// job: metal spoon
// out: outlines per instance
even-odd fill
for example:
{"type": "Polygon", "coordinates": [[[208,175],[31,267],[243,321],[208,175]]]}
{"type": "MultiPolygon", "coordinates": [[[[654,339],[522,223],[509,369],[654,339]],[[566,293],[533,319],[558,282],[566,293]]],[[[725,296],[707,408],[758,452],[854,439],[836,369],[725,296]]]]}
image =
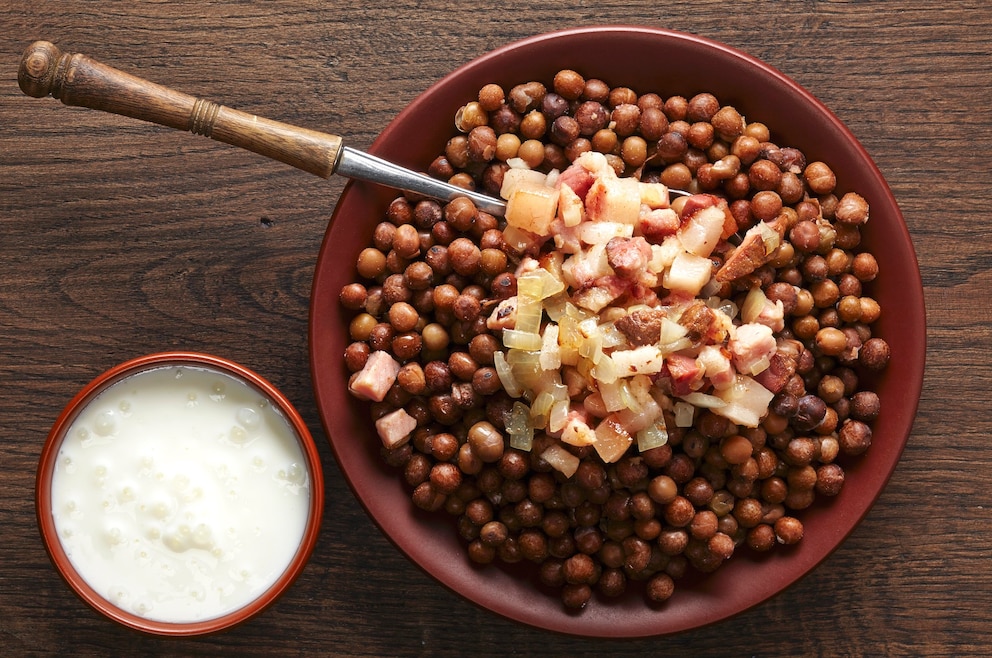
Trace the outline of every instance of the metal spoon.
{"type": "Polygon", "coordinates": [[[269,157],[327,179],[334,173],[445,201],[460,197],[469,197],[480,210],[499,216],[505,215],[506,205],[504,201],[438,180],[344,145],[340,136],[301,128],[249,114],[179,92],[118,70],[80,54],[63,53],[52,43],[38,40],[25,50],[19,67],[18,80],[21,90],[29,96],[40,98],[50,95],[68,105],[100,110],[198,134],[269,157]]]}

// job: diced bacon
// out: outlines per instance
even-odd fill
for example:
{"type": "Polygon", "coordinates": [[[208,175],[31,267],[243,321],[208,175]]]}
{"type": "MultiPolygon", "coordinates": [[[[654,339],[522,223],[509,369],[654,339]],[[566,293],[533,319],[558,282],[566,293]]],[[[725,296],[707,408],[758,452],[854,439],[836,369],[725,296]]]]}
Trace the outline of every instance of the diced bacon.
{"type": "Polygon", "coordinates": [[[787,224],[787,220],[783,214],[774,220],[757,225],[748,230],[741,243],[730,255],[716,274],[716,279],[721,282],[729,282],[751,273],[765,263],[772,251],[767,244],[763,236],[771,230],[772,234],[778,233],[779,238],[783,237],[787,224]]]}
{"type": "Polygon", "coordinates": [[[720,199],[714,195],[708,194],[694,194],[685,198],[680,214],[683,221],[687,220],[702,209],[719,205],[720,199]]]}
{"type": "Polygon", "coordinates": [[[412,432],[417,426],[417,420],[404,410],[400,408],[382,417],[375,421],[376,430],[385,448],[392,449],[405,444],[409,439],[412,432]]]}
{"type": "Polygon", "coordinates": [[[685,293],[692,297],[698,295],[702,288],[712,278],[713,263],[707,258],[686,252],[682,252],[676,256],[671,266],[664,274],[662,280],[664,286],[670,290],[677,290],[685,293]]]}
{"type": "Polygon", "coordinates": [[[638,374],[656,374],[662,370],[664,363],[664,358],[659,348],[653,345],[643,345],[631,349],[614,351],[611,356],[621,376],[626,377],[638,374]]]}
{"type": "Polygon", "coordinates": [[[624,427],[616,414],[611,414],[597,425],[595,432],[596,436],[596,441],[593,445],[602,460],[607,463],[614,463],[620,459],[633,442],[633,439],[624,427]]]}
{"type": "Polygon", "coordinates": [[[629,286],[623,297],[618,298],[617,304],[624,306],[630,306],[635,304],[652,307],[660,306],[660,301],[655,291],[650,286],[645,283],[645,277],[629,286]]]}
{"type": "Polygon", "coordinates": [[[713,195],[705,194],[698,194],[688,197],[682,208],[681,218],[684,223],[696,213],[707,208],[718,208],[722,214],[719,218],[721,226],[720,238],[726,239],[738,231],[738,227],[726,201],[713,195]]]}
{"type": "Polygon", "coordinates": [[[584,202],[586,195],[593,183],[595,179],[592,172],[588,169],[580,164],[572,164],[561,172],[558,178],[558,183],[559,187],[568,187],[573,194],[584,202]]]}
{"type": "Polygon", "coordinates": [[[769,367],[756,375],[754,377],[761,385],[773,393],[779,393],[785,386],[789,380],[796,372],[796,360],[781,351],[777,351],[770,359],[769,367]]]}
{"type": "Polygon", "coordinates": [[[619,178],[599,177],[591,186],[585,198],[587,218],[591,221],[611,221],[634,225],[638,220],[641,205],[637,179],[628,178],[619,178]]]}
{"type": "Polygon", "coordinates": [[[627,315],[617,319],[613,324],[627,339],[633,345],[637,346],[655,344],[660,341],[662,321],[666,316],[665,311],[658,309],[644,309],[633,311],[627,315]]]}
{"type": "Polygon", "coordinates": [[[721,237],[724,220],[724,211],[716,205],[703,208],[690,215],[683,222],[678,234],[683,247],[689,252],[699,256],[709,256],[713,251],[721,237]]]}
{"type": "Polygon", "coordinates": [[[694,343],[704,342],[709,343],[716,342],[715,335],[720,329],[715,312],[702,301],[693,299],[683,311],[678,321],[687,331],[687,337],[694,343]]]}
{"type": "Polygon", "coordinates": [[[767,298],[753,321],[767,326],[775,332],[780,332],[785,328],[784,313],[784,306],[781,300],[771,300],[767,298]]]}
{"type": "Polygon", "coordinates": [[[349,385],[350,391],[357,397],[378,402],[382,401],[395,381],[401,365],[386,351],[378,350],[370,354],[363,369],[354,376],[349,385]]]}
{"type": "Polygon", "coordinates": [[[736,373],[731,362],[730,356],[721,347],[714,345],[705,345],[700,349],[697,361],[703,369],[704,377],[708,379],[715,389],[720,390],[726,389],[734,383],[736,378],[736,373]]]}
{"type": "Polygon", "coordinates": [[[775,353],[777,346],[773,332],[768,326],[756,323],[749,323],[737,327],[728,344],[734,366],[739,372],[754,375],[768,367],[771,357],[775,353]]]}
{"type": "Polygon", "coordinates": [[[513,329],[516,325],[516,317],[518,302],[517,296],[512,296],[500,302],[487,320],[487,328],[491,330],[513,329]]]}
{"type": "Polygon", "coordinates": [[[529,256],[525,256],[520,261],[514,273],[517,279],[528,272],[536,270],[540,267],[540,262],[536,259],[529,256]]]}
{"type": "Polygon", "coordinates": [[[591,246],[588,250],[572,255],[563,262],[562,274],[565,281],[572,289],[582,289],[590,286],[598,279],[611,273],[606,254],[605,245],[600,244],[591,246]]]}
{"type": "Polygon", "coordinates": [[[608,275],[596,279],[593,284],[576,292],[573,298],[575,304],[593,312],[597,313],[625,293],[630,286],[630,282],[613,275],[608,275]]]}
{"type": "Polygon", "coordinates": [[[667,376],[671,381],[672,394],[676,396],[685,395],[693,391],[696,384],[702,379],[703,371],[696,359],[691,356],[676,353],[667,355],[665,361],[665,365],[662,371],[662,376],[667,376]]]}
{"type": "Polygon", "coordinates": [[[642,205],[638,219],[637,232],[656,243],[661,241],[666,236],[676,234],[681,224],[678,216],[672,208],[654,209],[642,205]]]}
{"type": "Polygon", "coordinates": [[[641,236],[630,238],[616,237],[609,240],[606,245],[607,260],[610,266],[618,276],[628,279],[635,279],[645,270],[652,255],[650,244],[641,236]]]}
{"type": "Polygon", "coordinates": [[[561,441],[574,446],[583,446],[590,445],[595,442],[596,438],[594,430],[589,425],[590,419],[589,414],[581,406],[575,405],[571,405],[561,436],[561,441]]]}
{"type": "Polygon", "coordinates": [[[582,248],[582,244],[579,227],[565,225],[559,218],[552,224],[553,238],[556,248],[560,253],[567,254],[575,254],[581,252],[582,248]]]}
{"type": "MultiPolygon", "coordinates": [[[[574,227],[578,225],[583,221],[585,214],[583,200],[580,196],[570,184],[560,184],[560,193],[558,205],[558,215],[565,227],[574,227]]],[[[586,188],[581,195],[584,196],[588,188],[586,188]]],[[[588,184],[591,185],[591,177],[588,184]]]]}

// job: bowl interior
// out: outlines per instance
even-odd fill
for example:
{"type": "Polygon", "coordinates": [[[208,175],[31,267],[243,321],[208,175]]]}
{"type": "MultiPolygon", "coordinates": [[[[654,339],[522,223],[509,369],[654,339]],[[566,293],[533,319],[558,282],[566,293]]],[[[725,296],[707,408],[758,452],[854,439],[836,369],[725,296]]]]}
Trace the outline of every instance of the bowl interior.
{"type": "Polygon", "coordinates": [[[420,513],[412,505],[398,472],[383,464],[366,405],[349,396],[342,355],[348,343],[347,327],[350,316],[337,302],[340,287],[357,279],[354,263],[395,192],[366,184],[350,183],[338,203],[319,256],[312,292],[310,336],[312,373],[318,405],[338,463],[358,498],[381,529],[410,559],[448,587],[477,604],[509,618],[548,630],[593,637],[637,637],[679,632],[727,618],[769,598],[808,573],[844,540],[875,502],[896,465],[912,427],[921,388],[925,354],[925,322],[921,280],[914,251],[902,215],[884,179],[862,146],[831,112],[805,90],[773,68],[727,46],[684,33],[633,27],[578,28],[535,37],[498,49],[454,71],[415,100],[386,129],[370,149],[375,155],[424,171],[453,133],[452,117],[459,106],[474,98],[482,85],[493,81],[506,87],[536,79],[548,84],[556,71],[566,68],[638,91],[689,97],[704,90],[715,94],[722,103],[735,105],[748,120],[767,123],[777,144],[800,147],[810,160],[825,160],[837,173],[839,190],[860,192],[871,204],[871,217],[862,242],[880,262],[881,275],[869,288],[884,310],[876,331],[889,342],[894,356],[886,372],[873,383],[884,409],[874,425],[874,443],[865,456],[845,464],[847,480],[840,496],[801,512],[807,535],[798,545],[762,555],[741,551],[715,574],[680,582],[672,599],[664,606],[649,608],[637,594],[607,604],[597,601],[578,614],[565,611],[557,598],[520,577],[516,568],[494,565],[481,570],[469,564],[451,518],[420,513]]]}
{"type": "Polygon", "coordinates": [[[319,454],[306,425],[291,403],[271,383],[246,368],[228,360],[205,354],[182,352],[170,352],[150,355],[131,360],[107,371],[88,384],[68,404],[51,430],[43,450],[39,465],[36,488],[36,510],[43,541],[56,568],[75,593],[97,611],[125,626],[151,634],[174,636],[190,636],[218,632],[243,622],[259,613],[274,602],[292,583],[303,569],[315,545],[319,532],[323,507],[323,475],[319,454]],[[67,432],[85,407],[107,388],[127,377],[150,370],[170,366],[185,366],[223,373],[242,381],[272,403],[290,425],[298,441],[305,460],[310,490],[306,524],[298,548],[282,574],[259,596],[242,607],[217,617],[193,622],[172,623],[145,618],[119,608],[95,590],[74,567],[58,537],[55,519],[52,514],[52,484],[60,449],[67,432]]]}

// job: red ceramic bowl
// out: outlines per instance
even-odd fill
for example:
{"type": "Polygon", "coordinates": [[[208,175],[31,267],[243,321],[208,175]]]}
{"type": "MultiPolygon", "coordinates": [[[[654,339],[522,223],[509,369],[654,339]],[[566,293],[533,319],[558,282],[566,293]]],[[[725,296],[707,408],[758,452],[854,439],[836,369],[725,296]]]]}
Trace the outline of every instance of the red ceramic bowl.
{"type": "Polygon", "coordinates": [[[488,81],[506,88],[535,79],[550,81],[556,71],[566,68],[638,91],[689,97],[705,90],[739,109],[749,120],[767,123],[777,143],[802,148],[810,160],[826,160],[837,174],[839,190],[858,190],[871,204],[871,218],[864,233],[864,245],[876,255],[882,273],[870,288],[885,310],[875,329],[889,342],[894,356],[886,372],[872,383],[881,398],[883,412],[874,425],[874,444],[863,457],[846,464],[847,479],[842,494],[800,513],[807,532],[800,544],[758,556],[741,549],[717,573],[678,582],[675,595],[663,607],[647,607],[638,593],[609,603],[595,599],[580,614],[565,611],[556,595],[548,595],[510,566],[472,567],[450,517],[421,514],[412,508],[401,474],[383,464],[367,406],[350,397],[342,354],[348,342],[349,314],[338,305],[339,289],[356,278],[354,263],[395,192],[364,184],[350,183],[340,200],[322,246],[312,290],[311,361],[316,397],[337,461],[359,500],[387,536],[417,565],[466,599],[513,620],[563,633],[601,637],[640,637],[680,632],[731,617],[774,596],[816,567],[849,535],[875,502],[897,464],[912,427],[921,389],[925,355],[925,317],[921,282],[914,250],[902,215],[882,175],[852,133],[809,92],[772,67],[727,46],[688,34],[638,27],[593,27],[567,30],[526,39],[495,50],[455,70],[407,106],[372,145],[372,153],[423,171],[453,134],[452,117],[488,81]]]}
{"type": "MultiPolygon", "coordinates": [[[[188,352],[169,352],[154,354],[130,360],[107,371],[88,384],[68,404],[51,430],[42,452],[37,476],[36,497],[37,516],[43,540],[55,567],[74,592],[98,612],[127,627],[151,634],[169,636],[191,636],[218,632],[243,622],[260,613],[282,595],[303,570],[317,540],[323,511],[323,476],[319,454],[305,423],[289,401],[270,383],[249,369],[220,357],[188,352]],[[238,608],[230,608],[217,616],[204,615],[195,620],[165,621],[143,616],[121,607],[102,592],[115,591],[87,581],[81,573],[98,574],[91,566],[77,569],[63,544],[53,506],[59,504],[52,488],[59,468],[66,474],[70,467],[60,464],[60,452],[74,423],[102,393],[126,388],[137,390],[134,405],[149,406],[142,396],[152,395],[148,377],[156,371],[174,378],[173,368],[181,368],[188,378],[193,371],[208,373],[214,386],[225,386],[224,393],[218,387],[210,390],[211,397],[224,398],[225,402],[191,401],[195,405],[226,404],[226,398],[236,398],[237,382],[245,384],[251,400],[277,412],[271,418],[275,426],[288,428],[287,435],[295,439],[302,457],[301,471],[293,473],[293,484],[307,488],[302,532],[295,549],[288,543],[280,556],[271,557],[264,565],[275,577],[272,582],[243,601],[238,608]]],[[[201,428],[171,416],[164,421],[178,428],[161,434],[173,443],[161,441],[152,448],[158,454],[177,453],[182,439],[191,436],[202,442],[201,428]]],[[[192,461],[176,472],[188,474],[200,465],[192,461]]],[[[127,482],[138,474],[121,468],[127,482]]],[[[139,496],[139,502],[161,500],[148,493],[145,500],[139,496]]],[[[88,436],[99,439],[99,424],[92,423],[97,430],[88,436]]],[[[113,459],[117,454],[103,453],[101,459],[113,459]]],[[[197,554],[196,550],[187,550],[182,556],[197,554]]],[[[240,421],[252,426],[252,417],[240,421]]],[[[266,418],[267,412],[262,410],[257,417],[266,418]]],[[[124,568],[119,562],[110,569],[124,568]]],[[[242,535],[240,541],[255,539],[242,535]]],[[[95,544],[98,539],[95,531],[92,535],[95,544]]],[[[149,550],[163,550],[161,545],[149,550]]],[[[75,494],[79,489],[67,489],[75,494]]]]}

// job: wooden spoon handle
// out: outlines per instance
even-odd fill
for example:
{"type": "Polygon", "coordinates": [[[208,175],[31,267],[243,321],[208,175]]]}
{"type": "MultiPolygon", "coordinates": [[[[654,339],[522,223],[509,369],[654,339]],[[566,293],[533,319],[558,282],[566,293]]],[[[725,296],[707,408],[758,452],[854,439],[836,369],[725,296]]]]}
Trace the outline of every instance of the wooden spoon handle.
{"type": "Polygon", "coordinates": [[[341,137],[306,129],[252,115],[170,89],[100,63],[84,55],[63,53],[51,42],[37,41],[24,50],[17,79],[21,90],[29,96],[40,98],[50,95],[68,105],[96,109],[198,134],[263,155],[325,178],[333,175],[341,154],[341,137]]]}

